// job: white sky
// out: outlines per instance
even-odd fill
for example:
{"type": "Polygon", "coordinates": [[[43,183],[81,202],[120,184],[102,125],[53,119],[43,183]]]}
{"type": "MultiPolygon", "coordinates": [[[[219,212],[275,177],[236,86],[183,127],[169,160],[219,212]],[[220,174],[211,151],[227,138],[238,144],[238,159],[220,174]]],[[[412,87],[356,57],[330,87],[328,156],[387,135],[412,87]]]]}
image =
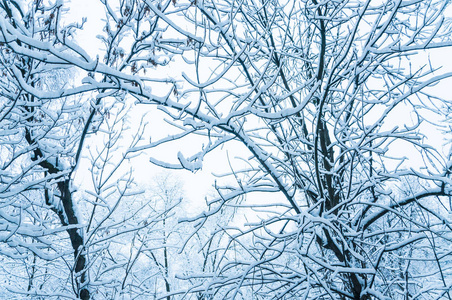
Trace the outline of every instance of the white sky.
{"type": "MultiPolygon", "coordinates": [[[[80,21],[86,16],[87,21],[84,31],[78,33],[78,38],[82,47],[93,57],[98,53],[98,49],[104,47],[95,36],[101,33],[104,18],[105,18],[103,5],[99,1],[91,0],[73,0],[70,6],[70,12],[65,22],[80,21]]],[[[224,172],[229,170],[226,160],[225,150],[220,153],[207,155],[205,159],[203,169],[194,174],[186,170],[174,172],[184,181],[186,196],[194,203],[204,203],[204,197],[211,191],[215,179],[210,173],[215,172],[224,172]]],[[[134,164],[137,180],[144,183],[152,179],[155,174],[162,170],[154,166],[149,162],[149,155],[161,160],[177,163],[177,154],[180,150],[185,156],[189,156],[201,150],[201,144],[189,138],[172,144],[149,151],[136,160],[134,164]]],[[[427,139],[434,145],[438,145],[438,150],[449,152],[444,135],[432,129],[432,127],[426,124],[422,127],[427,139]]],[[[452,72],[452,65],[449,50],[440,49],[432,52],[430,57],[433,67],[443,66],[452,72]]],[[[450,90],[452,79],[448,79],[433,87],[428,89],[438,96],[452,101],[450,90]]],[[[155,140],[157,136],[168,134],[163,128],[171,128],[152,114],[149,134],[155,140]]],[[[402,146],[391,149],[390,153],[399,156],[408,156],[414,166],[420,164],[419,158],[412,157],[406,147],[402,146]]],[[[410,113],[400,110],[395,112],[398,119],[411,118],[410,113]]],[[[413,66],[426,62],[413,60],[413,66]]],[[[142,112],[145,106],[139,106],[137,115],[142,112]]],[[[234,149],[230,149],[230,157],[234,158],[234,149]]],[[[172,68],[171,72],[179,72],[183,71],[172,68]]]]}
{"type": "MultiPolygon", "coordinates": [[[[97,49],[102,49],[103,45],[95,36],[101,34],[105,18],[104,7],[99,1],[91,0],[77,0],[70,3],[70,10],[64,20],[66,24],[74,22],[81,22],[82,18],[86,17],[85,30],[77,32],[77,39],[82,47],[94,58],[97,54],[102,52],[97,49]]],[[[163,169],[155,166],[149,162],[149,157],[152,156],[160,160],[177,163],[177,154],[179,150],[186,156],[190,156],[201,150],[201,144],[186,142],[184,143],[176,142],[147,152],[139,157],[133,160],[133,167],[135,171],[135,177],[137,181],[143,184],[147,184],[152,182],[154,176],[160,173],[163,169]]],[[[170,171],[182,180],[184,184],[185,196],[196,206],[190,206],[199,213],[199,209],[198,205],[203,206],[205,197],[213,188],[214,178],[211,174],[214,170],[218,172],[218,157],[207,156],[202,170],[193,173],[186,170],[170,171]]],[[[166,116],[162,113],[155,114],[155,110],[148,120],[149,124],[147,133],[154,141],[169,134],[171,134],[165,130],[161,128],[171,128],[163,122],[162,118],[166,116]]],[[[90,184],[90,177],[84,176],[82,172],[88,172],[88,165],[86,161],[78,167],[78,180],[83,179],[80,184],[90,184]]],[[[146,105],[138,105],[132,114],[139,119],[142,112],[146,109],[146,105]]]]}

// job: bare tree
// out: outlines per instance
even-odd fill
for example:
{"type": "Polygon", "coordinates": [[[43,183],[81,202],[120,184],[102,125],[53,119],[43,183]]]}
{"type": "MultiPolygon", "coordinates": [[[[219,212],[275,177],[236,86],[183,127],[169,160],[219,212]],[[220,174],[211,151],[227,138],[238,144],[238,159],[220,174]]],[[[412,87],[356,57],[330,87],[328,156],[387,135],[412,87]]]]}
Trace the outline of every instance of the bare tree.
{"type": "MultiPolygon", "coordinates": [[[[197,3],[198,13],[185,16],[204,30],[204,44],[196,50],[195,77],[185,76],[199,99],[185,123],[208,136],[211,149],[230,140],[239,141],[248,151],[251,158],[246,167],[239,163],[232,167],[231,176],[238,184],[219,187],[219,198],[213,199],[209,217],[227,206],[242,207],[242,214],[257,213],[257,221],[229,227],[230,242],[241,244],[241,259],[232,260],[227,248],[208,289],[219,297],[235,299],[252,294],[258,298],[338,298],[342,299],[399,298],[450,298],[450,247],[451,243],[450,206],[450,155],[427,140],[427,130],[441,133],[450,102],[439,97],[430,87],[443,80],[450,80],[451,74],[432,64],[428,58],[436,49],[452,46],[450,20],[444,15],[448,3],[441,1],[365,1],[243,1],[239,3],[226,1],[204,1],[197,3]],[[253,194],[274,194],[258,201],[253,194]],[[248,201],[236,201],[239,195],[248,195],[248,201]]],[[[202,155],[188,160],[193,163],[202,159],[202,155]]]]}
{"type": "MultiPolygon", "coordinates": [[[[0,196],[2,200],[1,217],[2,234],[1,254],[13,260],[26,259],[30,253],[33,257],[26,290],[15,286],[11,288],[12,292],[36,295],[62,297],[68,295],[64,284],[59,286],[50,293],[35,284],[37,272],[37,260],[56,262],[62,257],[69,266],[71,277],[70,284],[76,297],[89,300],[90,294],[88,268],[96,261],[88,262],[89,251],[93,251],[94,256],[98,255],[96,236],[99,230],[107,230],[98,219],[102,216],[98,201],[108,201],[104,198],[94,200],[91,214],[86,217],[85,210],[79,211],[89,199],[78,199],[73,183],[88,139],[99,130],[106,118],[113,114],[105,102],[118,100],[123,102],[122,81],[130,87],[143,91],[139,77],[132,75],[138,73],[137,64],[142,61],[152,66],[161,64],[159,50],[149,45],[162,31],[155,32],[158,16],[149,16],[150,10],[134,2],[122,2],[118,11],[107,10],[108,15],[114,19],[106,23],[104,40],[106,47],[103,63],[96,59],[91,59],[85,51],[73,42],[74,31],[81,28],[81,24],[60,25],[66,9],[61,1],[50,3],[44,0],[25,3],[14,1],[3,1],[0,5],[1,20],[0,29],[1,70],[4,80],[0,82],[1,108],[1,179],[0,196]],[[130,32],[134,32],[136,39],[127,53],[118,49],[122,38],[130,32]],[[68,261],[66,255],[67,249],[59,241],[65,233],[69,235],[73,258],[68,261]],[[85,73],[86,77],[81,85],[70,77],[85,73]],[[116,77],[125,69],[124,76],[116,77]],[[144,52],[148,53],[147,57],[140,57],[144,52]],[[115,74],[112,78],[108,73],[115,74]]],[[[104,143],[92,169],[96,190],[93,195],[100,196],[115,175],[118,166],[131,157],[126,152],[117,166],[110,170],[111,149],[115,146],[124,130],[115,131],[107,126],[109,140],[104,143]],[[97,169],[97,163],[102,165],[101,170],[97,169]]],[[[123,185],[117,185],[119,195],[116,204],[129,193],[133,179],[130,175],[123,185]]],[[[107,209],[106,218],[110,218],[116,208],[104,203],[107,209]]],[[[132,139],[131,147],[136,147],[142,132],[132,139]]],[[[171,80],[147,78],[151,82],[171,82],[171,80]]],[[[118,118],[119,110],[113,118],[118,118]]],[[[54,281],[46,279],[47,284],[54,281]]]]}
{"type": "MultiPolygon", "coordinates": [[[[83,249],[84,240],[73,198],[72,175],[79,159],[83,140],[92,123],[93,113],[84,123],[84,113],[73,113],[82,108],[80,102],[64,97],[52,101],[42,96],[43,92],[56,93],[67,85],[68,72],[60,65],[52,69],[44,68],[42,61],[46,58],[32,59],[17,55],[8,45],[12,36],[4,30],[2,36],[1,62],[3,75],[6,80],[2,81],[2,114],[1,119],[4,136],[2,153],[3,159],[2,169],[5,175],[2,179],[1,196],[11,202],[4,213],[12,215],[8,218],[4,215],[2,219],[7,223],[6,228],[10,228],[3,241],[14,240],[17,235],[26,236],[25,240],[18,239],[15,246],[10,248],[17,256],[22,254],[20,248],[25,248],[41,257],[56,257],[60,255],[47,245],[44,237],[58,230],[50,227],[50,232],[43,231],[42,223],[50,222],[48,218],[41,219],[34,211],[36,206],[47,208],[54,212],[69,235],[73,250],[76,293],[83,299],[89,299],[89,292],[84,286],[86,279],[85,271],[86,259],[83,249]],[[22,223],[29,223],[31,218],[33,225],[29,230],[22,223]],[[35,92],[29,93],[25,90],[24,85],[35,92]],[[29,243],[28,238],[40,243],[29,243]],[[43,194],[33,192],[39,189],[43,194]]],[[[3,1],[2,6],[2,31],[6,24],[13,30],[37,39],[43,45],[56,39],[55,25],[60,8],[55,5],[46,7],[38,3],[31,5],[27,11],[15,1],[9,2],[3,1]]],[[[14,42],[25,51],[31,52],[33,48],[18,40],[14,42]]]]}
{"type": "Polygon", "coordinates": [[[451,229],[450,210],[450,156],[427,138],[427,130],[441,132],[440,120],[449,120],[450,101],[439,97],[431,87],[450,78],[451,74],[434,65],[427,57],[451,46],[451,22],[445,15],[447,1],[260,1],[163,1],[103,0],[107,15],[102,39],[106,50],[101,59],[91,59],[71,36],[74,26],[60,27],[62,3],[45,6],[38,0],[26,11],[14,1],[3,1],[0,8],[5,19],[0,20],[2,60],[2,71],[7,80],[2,83],[2,123],[4,144],[8,151],[3,158],[1,198],[16,199],[6,204],[2,219],[9,233],[3,240],[13,251],[30,245],[11,243],[11,237],[23,234],[18,197],[32,189],[44,190],[47,205],[51,206],[71,239],[75,261],[76,295],[88,300],[85,240],[72,198],[71,177],[79,161],[84,142],[102,108],[102,99],[109,97],[120,99],[134,97],[139,104],[155,105],[167,115],[176,133],[145,145],[134,145],[129,154],[195,136],[204,143],[193,156],[180,151],[171,164],[152,157],[151,163],[173,169],[200,170],[207,154],[218,155],[221,146],[237,153],[239,159],[229,158],[230,178],[216,184],[218,197],[210,200],[208,211],[195,219],[198,231],[211,218],[227,209],[234,209],[237,213],[230,223],[211,233],[205,242],[209,246],[204,261],[213,262],[211,272],[202,274],[203,284],[188,289],[197,296],[218,298],[315,298],[319,299],[450,298],[451,280],[450,259],[451,229]],[[43,73],[73,67],[88,76],[77,86],[41,87],[43,73]],[[90,110],[84,118],[55,107],[70,97],[88,92],[96,93],[90,110]],[[61,128],[72,141],[67,148],[51,151],[46,140],[62,140],[53,131],[61,128]],[[186,68],[181,74],[162,79],[159,72],[175,65],[186,68]],[[57,208],[51,200],[49,184],[63,205],[57,208]],[[15,219],[7,217],[13,209],[15,219]]]}

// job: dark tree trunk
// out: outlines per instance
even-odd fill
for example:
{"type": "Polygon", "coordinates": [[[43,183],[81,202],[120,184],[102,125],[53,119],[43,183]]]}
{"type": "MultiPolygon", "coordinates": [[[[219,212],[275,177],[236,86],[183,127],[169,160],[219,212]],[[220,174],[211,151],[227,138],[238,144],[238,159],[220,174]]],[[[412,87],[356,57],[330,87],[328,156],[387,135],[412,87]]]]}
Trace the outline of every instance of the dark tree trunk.
{"type": "MultiPolygon", "coordinates": [[[[87,281],[87,277],[85,268],[86,264],[86,256],[84,253],[84,241],[83,236],[80,232],[80,229],[72,228],[67,230],[69,235],[74,253],[74,259],[75,267],[74,269],[77,287],[80,299],[85,300],[90,299],[90,294],[86,286],[87,281]]],[[[65,215],[67,218],[67,225],[75,225],[79,224],[78,218],[74,209],[74,205],[70,188],[70,179],[67,179],[58,183],[58,187],[61,194],[61,199],[65,215]]],[[[62,220],[62,222],[66,222],[66,220],[62,220]]]]}
{"type": "MultiPolygon", "coordinates": [[[[76,282],[76,292],[78,297],[83,300],[90,300],[90,295],[89,291],[87,288],[87,282],[88,282],[85,268],[86,264],[86,256],[84,253],[84,239],[78,228],[69,228],[67,231],[69,235],[72,247],[74,251],[74,275],[76,282]]],[[[60,194],[60,198],[62,205],[62,210],[50,200],[49,190],[45,189],[45,201],[57,215],[60,221],[63,226],[74,225],[78,225],[79,223],[74,206],[75,205],[72,198],[72,193],[70,189],[71,178],[68,176],[57,183],[58,190],[60,194]]],[[[38,164],[46,170],[44,174],[56,174],[62,171],[58,169],[58,167],[47,160],[43,160],[38,164]]],[[[38,147],[33,150],[33,155],[32,160],[37,160],[44,157],[43,152],[38,147]]],[[[28,129],[27,128],[25,135],[27,142],[31,145],[35,145],[36,143],[28,129]]]]}

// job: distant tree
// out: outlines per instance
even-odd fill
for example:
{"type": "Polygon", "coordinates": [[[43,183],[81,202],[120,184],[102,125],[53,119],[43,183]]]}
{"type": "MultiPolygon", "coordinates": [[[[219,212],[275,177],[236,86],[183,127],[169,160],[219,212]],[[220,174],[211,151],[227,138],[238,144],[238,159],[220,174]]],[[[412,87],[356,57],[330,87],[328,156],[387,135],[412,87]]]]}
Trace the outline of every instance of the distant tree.
{"type": "MultiPolygon", "coordinates": [[[[184,237],[184,233],[177,222],[178,215],[181,216],[180,205],[183,197],[183,185],[178,179],[168,173],[162,173],[154,177],[152,189],[148,196],[154,198],[154,208],[160,216],[160,222],[159,230],[157,234],[159,240],[155,241],[156,237],[153,237],[147,244],[147,248],[144,254],[158,267],[160,275],[156,278],[161,278],[164,283],[164,293],[168,295],[166,298],[168,300],[172,299],[170,295],[173,290],[179,288],[175,281],[174,273],[176,272],[175,267],[181,268],[184,263],[182,258],[177,259],[179,255],[180,244],[184,237]]],[[[154,294],[162,294],[161,290],[154,294]]]]}

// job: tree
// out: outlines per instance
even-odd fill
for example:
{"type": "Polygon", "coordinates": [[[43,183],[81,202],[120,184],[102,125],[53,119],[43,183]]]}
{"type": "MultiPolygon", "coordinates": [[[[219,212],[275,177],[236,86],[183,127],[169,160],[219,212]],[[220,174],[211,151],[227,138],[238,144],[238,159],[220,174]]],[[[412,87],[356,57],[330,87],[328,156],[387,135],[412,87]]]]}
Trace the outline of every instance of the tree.
{"type": "Polygon", "coordinates": [[[147,267],[141,267],[141,271],[145,273],[149,273],[149,264],[157,269],[156,274],[153,279],[154,291],[149,293],[155,298],[158,295],[167,294],[166,299],[171,300],[171,293],[174,289],[178,289],[178,283],[174,276],[176,265],[182,265],[185,263],[180,260],[177,250],[180,248],[179,244],[185,234],[177,223],[177,215],[180,215],[180,205],[182,201],[183,187],[180,181],[176,178],[168,173],[161,173],[154,177],[151,185],[145,193],[145,197],[150,200],[150,207],[156,216],[153,221],[155,224],[152,229],[144,232],[140,232],[139,239],[139,245],[136,257],[138,260],[138,255],[142,255],[142,262],[146,257],[147,267]]]}
{"type": "Polygon", "coordinates": [[[450,155],[445,154],[425,137],[427,130],[443,131],[439,120],[447,118],[448,100],[439,98],[430,87],[452,75],[432,65],[427,57],[437,49],[451,46],[449,19],[444,15],[447,3],[443,1],[387,1],[381,2],[321,1],[244,1],[237,4],[226,1],[204,1],[198,4],[197,14],[186,13],[187,18],[204,30],[205,39],[196,56],[197,77],[184,77],[199,94],[199,102],[184,122],[199,131],[206,131],[212,148],[227,141],[238,141],[248,149],[251,158],[247,166],[233,167],[231,175],[238,183],[219,188],[219,197],[213,203],[212,215],[224,206],[237,206],[257,213],[259,221],[229,229],[230,241],[242,245],[242,258],[232,262],[227,256],[218,266],[209,289],[225,298],[237,298],[249,288],[256,297],[287,298],[295,297],[368,299],[377,298],[450,297],[450,272],[448,268],[451,227],[447,203],[449,195],[450,155]],[[278,193],[264,200],[236,201],[238,195],[249,195],[253,193],[278,193]],[[397,257],[399,271],[390,271],[392,257],[397,257]],[[400,146],[410,153],[410,159],[395,151],[400,146]],[[246,235],[253,237],[252,243],[246,243],[246,235]],[[428,278],[428,286],[418,279],[428,278]],[[205,65],[209,65],[211,72],[207,73],[205,65]]]}
{"type": "MultiPolygon", "coordinates": [[[[89,291],[83,287],[86,280],[84,271],[86,263],[85,254],[82,250],[84,242],[83,235],[79,229],[80,225],[73,198],[72,175],[80,156],[81,146],[88,130],[91,126],[94,114],[90,114],[86,122],[83,121],[83,114],[77,114],[73,111],[83,108],[79,102],[63,97],[50,101],[42,93],[58,94],[65,85],[64,79],[70,75],[62,65],[52,69],[45,68],[41,62],[44,58],[35,60],[17,54],[8,46],[11,38],[11,33],[6,31],[5,24],[14,31],[29,35],[30,39],[36,36],[42,45],[55,39],[57,35],[55,28],[55,14],[59,14],[59,7],[55,6],[46,7],[38,3],[25,10],[14,1],[10,2],[2,1],[2,34],[1,55],[2,75],[6,80],[2,81],[1,93],[2,109],[1,124],[3,132],[2,167],[3,172],[1,194],[3,199],[11,201],[4,212],[12,216],[2,215],[8,232],[3,240],[9,245],[13,241],[13,246],[6,250],[8,256],[22,255],[25,248],[40,257],[47,259],[61,255],[45,242],[45,237],[61,231],[61,227],[56,229],[51,224],[49,230],[43,230],[48,222],[54,222],[46,216],[42,217],[40,208],[50,209],[58,218],[61,225],[69,235],[73,250],[75,282],[77,282],[76,294],[83,299],[89,299],[89,291]],[[37,225],[28,228],[21,223],[37,225]],[[34,190],[39,190],[44,193],[35,194],[34,190]],[[28,93],[24,87],[31,89],[28,93]]],[[[17,40],[14,44],[28,52],[33,51],[31,46],[17,40]]]]}
{"type": "MultiPolygon", "coordinates": [[[[46,278],[47,271],[40,267],[38,259],[58,265],[49,272],[60,270],[66,263],[70,272],[70,284],[75,295],[81,299],[90,299],[88,268],[95,262],[87,262],[90,250],[94,257],[99,256],[97,234],[112,229],[99,226],[106,220],[99,221],[99,205],[106,205],[107,211],[106,217],[111,223],[116,206],[109,206],[116,193],[111,194],[111,186],[105,187],[114,177],[118,167],[131,156],[126,152],[119,163],[110,169],[111,150],[117,143],[124,128],[117,131],[107,125],[109,140],[103,144],[92,169],[96,196],[90,216],[79,215],[79,207],[90,208],[84,204],[90,199],[76,199],[77,190],[72,185],[88,139],[97,132],[113,112],[108,111],[115,105],[105,104],[120,99],[124,93],[108,91],[88,82],[101,73],[87,73],[100,67],[116,74],[117,70],[109,65],[119,66],[118,59],[130,60],[141,51],[134,48],[128,56],[115,50],[121,37],[116,34],[129,29],[121,20],[115,19],[118,25],[113,31],[108,29],[111,24],[106,24],[106,36],[104,40],[107,46],[105,64],[89,58],[85,51],[72,42],[74,33],[82,25],[76,24],[61,26],[62,16],[65,12],[62,2],[49,3],[44,1],[25,3],[14,1],[3,1],[0,5],[1,15],[1,71],[4,78],[1,82],[2,173],[0,194],[2,198],[1,222],[3,231],[1,253],[7,261],[21,259],[25,261],[32,255],[32,264],[25,264],[28,275],[28,287],[24,290],[20,282],[11,288],[11,292],[47,296],[67,296],[68,289],[66,284],[52,286],[53,280],[46,278]],[[81,86],[74,86],[78,82],[69,80],[71,76],[79,74],[77,68],[86,71],[87,78],[81,86]],[[64,232],[68,233],[73,259],[68,259],[66,244],[59,242],[64,232]],[[109,199],[99,198],[109,188],[109,199]],[[42,281],[40,285],[34,283],[39,272],[42,281]],[[101,169],[96,169],[98,164],[102,164],[101,169]],[[107,172],[106,178],[101,176],[107,172]]],[[[124,18],[137,17],[138,23],[148,12],[134,6],[133,17],[131,8],[123,7],[121,13],[124,18]]],[[[129,176],[124,185],[119,184],[116,205],[129,193],[134,178],[129,176]]],[[[113,127],[123,122],[120,109],[114,117],[113,127]]],[[[152,38],[153,31],[139,38],[143,43],[152,38]]],[[[137,88],[138,84],[130,76],[126,76],[129,85],[137,88]]],[[[131,143],[135,147],[142,137],[139,133],[131,143]]],[[[106,73],[100,81],[104,83],[112,82],[106,73]]],[[[153,28],[152,17],[145,20],[153,28]]],[[[141,227],[132,227],[130,231],[136,231],[141,227]]],[[[123,64],[128,67],[134,69],[133,64],[123,64]]],[[[153,223],[151,218],[146,224],[153,223]]]]}
{"type": "MultiPolygon", "coordinates": [[[[2,125],[6,150],[4,159],[1,197],[22,197],[30,188],[44,191],[45,201],[52,205],[46,184],[52,183],[64,207],[52,209],[71,238],[77,282],[76,296],[89,299],[85,252],[80,220],[75,214],[70,185],[74,168],[79,164],[81,149],[105,98],[126,99],[134,98],[139,105],[155,105],[169,117],[175,134],[128,149],[129,154],[186,139],[203,143],[198,153],[188,156],[181,150],[172,164],[151,157],[151,163],[168,168],[198,171],[209,155],[215,156],[226,147],[240,159],[229,158],[230,177],[216,185],[218,196],[210,201],[208,211],[187,221],[198,221],[197,229],[217,214],[231,208],[238,212],[231,222],[207,237],[208,250],[204,261],[214,262],[210,273],[201,274],[208,282],[188,289],[195,294],[223,298],[312,298],[337,299],[432,298],[451,297],[450,242],[450,156],[427,138],[427,131],[449,130],[437,120],[449,120],[449,101],[438,96],[432,86],[451,79],[452,74],[435,66],[428,56],[452,45],[450,20],[445,14],[449,2],[436,0],[426,1],[243,1],[239,3],[221,0],[189,1],[104,1],[107,17],[102,37],[105,47],[102,59],[91,59],[76,42],[72,34],[77,25],[61,26],[63,4],[45,5],[38,0],[26,10],[14,1],[3,1],[0,8],[6,20],[0,20],[3,73],[7,80],[2,83],[2,125]],[[87,75],[72,88],[60,83],[57,88],[43,87],[42,75],[69,67],[87,75]],[[84,118],[57,108],[69,96],[96,93],[90,112],[84,118]],[[60,130],[70,137],[70,148],[52,152],[46,141],[59,139],[54,130],[60,130]],[[176,66],[183,66],[183,72],[164,78],[161,71],[176,66]],[[401,147],[411,154],[399,153],[401,147]],[[66,167],[58,167],[66,160],[66,167]]],[[[16,235],[21,212],[11,203],[2,214],[3,225],[16,235]],[[8,218],[9,210],[15,210],[16,219],[8,218]]],[[[19,248],[8,235],[4,240],[14,252],[19,248]]]]}

